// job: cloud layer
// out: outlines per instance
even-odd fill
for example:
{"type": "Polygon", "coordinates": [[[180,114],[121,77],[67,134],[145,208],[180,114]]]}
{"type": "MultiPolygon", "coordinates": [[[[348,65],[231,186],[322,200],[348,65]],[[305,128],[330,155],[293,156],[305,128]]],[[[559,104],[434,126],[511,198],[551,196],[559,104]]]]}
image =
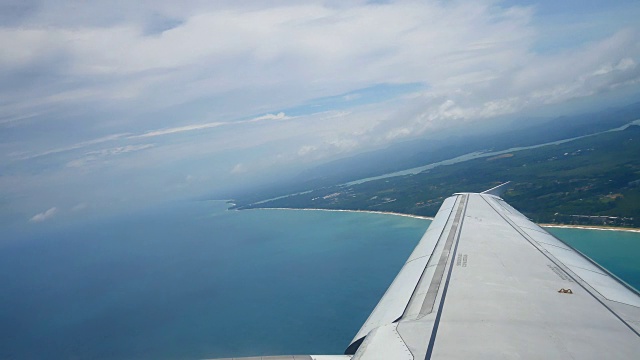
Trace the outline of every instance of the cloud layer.
{"type": "Polygon", "coordinates": [[[608,93],[637,93],[640,83],[640,27],[632,20],[640,15],[640,7],[633,2],[616,1],[577,12],[559,6],[555,14],[552,2],[482,1],[280,1],[185,1],[130,2],[114,6],[111,1],[61,2],[46,0],[2,3],[0,38],[0,128],[0,200],[13,211],[33,214],[43,201],[70,208],[79,203],[100,203],[110,207],[129,202],[143,203],[252,185],[298,171],[319,162],[464,125],[480,126],[486,119],[535,111],[551,106],[569,112],[571,100],[587,99],[596,104],[608,93]],[[16,195],[28,201],[12,201],[16,195]]]}

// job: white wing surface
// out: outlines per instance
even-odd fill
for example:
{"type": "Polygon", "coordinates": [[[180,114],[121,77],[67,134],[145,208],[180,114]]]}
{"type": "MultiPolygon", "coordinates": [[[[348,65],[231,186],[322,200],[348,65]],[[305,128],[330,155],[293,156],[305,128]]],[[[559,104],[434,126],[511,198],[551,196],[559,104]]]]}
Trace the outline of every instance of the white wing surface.
{"type": "Polygon", "coordinates": [[[457,194],[447,199],[415,250],[346,351],[358,359],[640,359],[640,297],[637,292],[586,257],[554,237],[490,192],[457,194]]]}

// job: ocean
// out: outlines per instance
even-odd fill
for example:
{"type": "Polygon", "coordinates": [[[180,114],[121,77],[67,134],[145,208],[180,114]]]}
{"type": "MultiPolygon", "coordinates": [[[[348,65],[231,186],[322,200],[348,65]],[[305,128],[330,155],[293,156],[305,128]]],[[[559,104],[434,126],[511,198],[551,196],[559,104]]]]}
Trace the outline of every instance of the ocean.
{"type": "Polygon", "coordinates": [[[573,228],[546,228],[547,231],[563,241],[586,255],[612,273],[636,289],[640,289],[640,233],[623,231],[596,230],[573,228]]]}
{"type": "MultiPolygon", "coordinates": [[[[0,358],[39,359],[174,359],[286,354],[342,353],[389,285],[429,224],[428,220],[382,214],[318,211],[272,210],[227,211],[225,202],[184,202],[141,214],[14,239],[0,248],[0,358]]],[[[568,229],[549,229],[554,233],[607,267],[630,284],[640,287],[640,234],[618,232],[568,229]]]]}

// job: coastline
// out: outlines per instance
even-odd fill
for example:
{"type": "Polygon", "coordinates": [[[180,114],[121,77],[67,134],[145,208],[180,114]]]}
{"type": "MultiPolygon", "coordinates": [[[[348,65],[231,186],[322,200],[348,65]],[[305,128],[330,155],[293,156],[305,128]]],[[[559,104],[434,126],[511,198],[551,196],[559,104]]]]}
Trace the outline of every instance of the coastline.
{"type": "Polygon", "coordinates": [[[640,229],[636,228],[624,227],[598,226],[588,225],[575,225],[553,224],[537,224],[542,227],[555,228],[568,228],[585,229],[589,230],[612,231],[622,231],[629,232],[640,233],[640,229]]]}
{"type": "MultiPolygon", "coordinates": [[[[311,208],[286,208],[265,207],[246,209],[243,210],[289,210],[312,211],[344,212],[380,214],[399,216],[433,221],[434,217],[423,216],[408,214],[384,211],[362,210],[331,209],[311,208]]],[[[610,231],[619,231],[640,233],[640,228],[618,227],[604,226],[582,225],[556,224],[552,224],[540,223],[539,226],[545,228],[570,228],[591,230],[610,231]]]]}
{"type": "Polygon", "coordinates": [[[342,212],[365,213],[390,215],[406,217],[425,220],[432,220],[435,218],[430,217],[408,214],[392,212],[383,211],[363,210],[357,210],[335,209],[307,208],[284,208],[266,207],[257,208],[245,209],[243,210],[289,210],[312,211],[342,212]]]}

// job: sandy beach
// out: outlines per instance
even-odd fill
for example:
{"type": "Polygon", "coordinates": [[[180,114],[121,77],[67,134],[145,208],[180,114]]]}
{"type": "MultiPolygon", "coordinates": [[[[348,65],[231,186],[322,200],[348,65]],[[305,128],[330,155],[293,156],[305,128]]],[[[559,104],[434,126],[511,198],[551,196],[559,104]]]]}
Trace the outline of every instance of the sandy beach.
{"type": "Polygon", "coordinates": [[[585,229],[592,230],[615,231],[623,231],[640,233],[640,229],[636,228],[622,227],[600,226],[578,225],[574,225],[552,224],[537,224],[542,227],[559,228],[568,228],[585,229]]]}
{"type": "MultiPolygon", "coordinates": [[[[262,208],[246,209],[249,210],[268,209],[275,210],[291,210],[314,211],[348,212],[361,213],[383,214],[388,215],[400,216],[414,218],[418,219],[433,220],[433,217],[420,216],[416,215],[392,212],[365,210],[327,209],[311,208],[277,208],[266,207],[262,208]]],[[[598,226],[580,225],[550,224],[537,224],[542,227],[559,228],[570,228],[594,230],[611,231],[623,231],[640,233],[640,229],[636,228],[622,227],[598,226]]]]}
{"type": "Polygon", "coordinates": [[[363,210],[355,210],[333,209],[307,208],[280,208],[266,207],[264,208],[259,208],[245,209],[248,210],[261,210],[259,209],[268,210],[291,210],[314,211],[318,211],[341,212],[366,213],[377,214],[381,214],[399,216],[420,219],[428,220],[432,220],[435,218],[431,217],[421,216],[409,214],[390,212],[381,211],[363,210]]]}

